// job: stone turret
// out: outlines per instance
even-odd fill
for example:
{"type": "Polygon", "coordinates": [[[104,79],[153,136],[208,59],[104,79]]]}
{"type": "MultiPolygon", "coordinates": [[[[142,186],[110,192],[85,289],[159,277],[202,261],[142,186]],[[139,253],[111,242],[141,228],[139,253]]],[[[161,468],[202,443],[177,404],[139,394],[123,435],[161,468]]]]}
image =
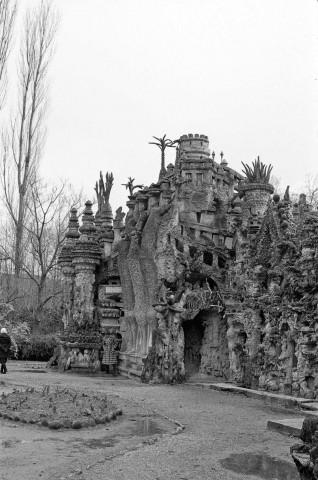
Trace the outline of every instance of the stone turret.
{"type": "Polygon", "coordinates": [[[186,182],[181,190],[186,191],[194,187],[201,187],[203,183],[212,183],[210,182],[212,163],[210,157],[209,140],[206,135],[192,134],[182,135],[179,140],[180,145],[179,150],[180,154],[178,160],[178,164],[181,171],[183,180],[186,182]]]}
{"type": "Polygon", "coordinates": [[[180,138],[180,145],[179,149],[181,156],[183,152],[183,154],[197,160],[204,158],[208,158],[210,156],[209,141],[208,136],[201,134],[189,134],[187,135],[182,135],[180,138]]]}
{"type": "Polygon", "coordinates": [[[74,263],[76,273],[86,272],[94,272],[97,264],[99,264],[101,255],[100,249],[97,241],[96,234],[97,229],[94,223],[94,218],[92,208],[92,202],[86,201],[85,208],[82,218],[82,225],[79,230],[81,234],[79,241],[76,244],[73,250],[73,265],[74,263]]]}
{"type": "Polygon", "coordinates": [[[74,273],[74,267],[72,264],[73,253],[73,249],[77,241],[80,236],[79,230],[79,224],[77,214],[77,208],[72,208],[70,212],[70,217],[67,231],[65,237],[66,241],[62,248],[59,256],[58,263],[60,266],[64,275],[70,273],[74,273]]]}
{"type": "Polygon", "coordinates": [[[70,217],[67,231],[65,236],[66,242],[62,248],[58,259],[58,263],[61,269],[63,275],[62,280],[63,287],[62,288],[62,303],[63,315],[62,320],[64,325],[64,329],[68,331],[71,321],[71,317],[73,306],[74,293],[73,289],[75,274],[75,269],[72,262],[73,258],[73,250],[80,235],[78,230],[79,226],[76,208],[71,208],[70,217]]]}

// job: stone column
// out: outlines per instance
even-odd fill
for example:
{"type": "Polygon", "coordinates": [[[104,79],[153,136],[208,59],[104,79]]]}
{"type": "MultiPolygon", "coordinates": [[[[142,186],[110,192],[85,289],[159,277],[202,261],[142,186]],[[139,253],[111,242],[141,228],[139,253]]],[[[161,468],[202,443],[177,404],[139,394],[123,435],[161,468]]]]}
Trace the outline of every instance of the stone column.
{"type": "Polygon", "coordinates": [[[159,203],[160,191],[161,193],[160,188],[157,188],[154,187],[149,189],[148,197],[149,195],[148,205],[148,209],[150,209],[154,207],[158,207],[159,203]]]}
{"type": "Polygon", "coordinates": [[[136,202],[135,201],[135,195],[134,197],[133,195],[129,197],[129,201],[126,202],[126,204],[129,209],[127,213],[125,221],[126,233],[128,236],[132,232],[135,226],[136,222],[135,218],[134,217],[134,210],[136,202]]]}
{"type": "Polygon", "coordinates": [[[122,235],[125,229],[124,225],[123,220],[126,214],[122,211],[122,207],[119,207],[116,211],[116,216],[114,220],[113,220],[114,240],[114,244],[118,242],[122,239],[122,235]]]}

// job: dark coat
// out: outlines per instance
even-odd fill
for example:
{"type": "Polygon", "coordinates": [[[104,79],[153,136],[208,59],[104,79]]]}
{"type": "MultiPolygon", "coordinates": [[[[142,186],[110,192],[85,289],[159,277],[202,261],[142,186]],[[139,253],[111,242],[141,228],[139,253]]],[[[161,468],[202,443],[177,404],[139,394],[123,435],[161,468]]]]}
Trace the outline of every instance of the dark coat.
{"type": "Polygon", "coordinates": [[[0,359],[7,359],[9,355],[10,351],[11,341],[11,339],[9,335],[5,333],[0,333],[0,359]]]}

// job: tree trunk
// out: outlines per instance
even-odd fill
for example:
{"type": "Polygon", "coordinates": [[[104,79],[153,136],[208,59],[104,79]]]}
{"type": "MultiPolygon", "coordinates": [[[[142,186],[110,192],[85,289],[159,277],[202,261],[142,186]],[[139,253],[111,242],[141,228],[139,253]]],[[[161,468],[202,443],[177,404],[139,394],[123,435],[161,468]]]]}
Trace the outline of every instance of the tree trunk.
{"type": "Polygon", "coordinates": [[[15,246],[14,259],[15,273],[16,277],[19,277],[21,272],[22,264],[22,245],[23,235],[24,223],[23,206],[24,200],[20,198],[20,201],[18,217],[16,227],[16,235],[15,246]]]}

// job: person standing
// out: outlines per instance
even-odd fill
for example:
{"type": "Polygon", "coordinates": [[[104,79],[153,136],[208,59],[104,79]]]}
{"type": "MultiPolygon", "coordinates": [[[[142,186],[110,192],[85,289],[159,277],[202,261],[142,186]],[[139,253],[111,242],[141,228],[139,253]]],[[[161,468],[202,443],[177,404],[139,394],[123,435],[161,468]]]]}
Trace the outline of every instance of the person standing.
{"type": "Polygon", "coordinates": [[[114,349],[116,353],[116,365],[115,363],[113,367],[114,369],[114,375],[117,375],[118,373],[118,367],[119,353],[121,349],[122,341],[122,336],[118,331],[116,334],[115,340],[115,344],[114,349]]]}
{"type": "Polygon", "coordinates": [[[117,343],[114,329],[110,328],[108,336],[107,334],[104,341],[103,350],[102,364],[105,366],[106,373],[110,373],[109,368],[111,364],[113,369],[113,374],[116,375],[117,373],[117,351],[115,350],[117,343]]]}
{"type": "Polygon", "coordinates": [[[1,328],[0,339],[0,356],[1,370],[1,374],[6,374],[7,370],[6,363],[9,356],[11,343],[11,339],[7,332],[7,328],[1,328]]]}

